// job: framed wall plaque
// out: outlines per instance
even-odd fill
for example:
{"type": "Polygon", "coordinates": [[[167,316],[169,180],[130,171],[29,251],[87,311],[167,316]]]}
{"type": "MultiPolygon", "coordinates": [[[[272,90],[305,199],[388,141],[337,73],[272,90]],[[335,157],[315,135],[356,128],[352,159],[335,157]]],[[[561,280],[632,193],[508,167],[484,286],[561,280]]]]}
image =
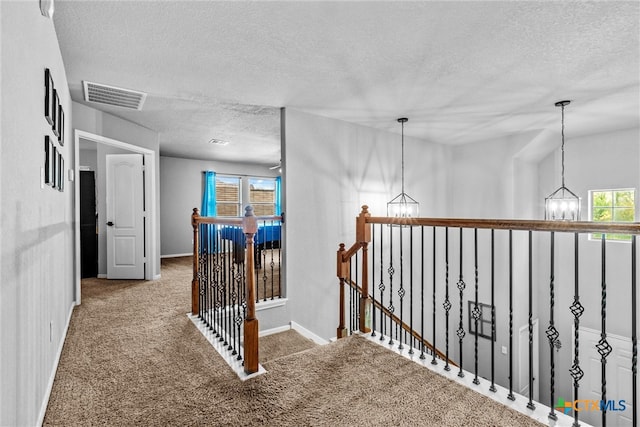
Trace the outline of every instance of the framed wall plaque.
{"type": "Polygon", "coordinates": [[[58,135],[58,141],[61,147],[62,146],[64,145],[64,113],[63,109],[61,105],[58,105],[58,112],[57,116],[58,126],[57,126],[59,134],[58,135]]]}
{"type": "Polygon", "coordinates": [[[50,125],[54,126],[54,118],[55,114],[54,109],[58,105],[55,103],[54,84],[51,75],[50,71],[47,67],[45,70],[45,85],[44,114],[46,119],[50,125]]]}
{"type": "Polygon", "coordinates": [[[59,98],[57,92],[54,88],[53,92],[54,94],[54,98],[53,113],[52,111],[53,117],[53,121],[52,126],[53,132],[58,138],[60,134],[58,126],[59,126],[58,121],[59,98]]]}
{"type": "Polygon", "coordinates": [[[47,135],[44,139],[44,180],[45,184],[51,186],[52,184],[52,173],[51,175],[52,167],[52,162],[53,146],[49,136],[47,135]]]}

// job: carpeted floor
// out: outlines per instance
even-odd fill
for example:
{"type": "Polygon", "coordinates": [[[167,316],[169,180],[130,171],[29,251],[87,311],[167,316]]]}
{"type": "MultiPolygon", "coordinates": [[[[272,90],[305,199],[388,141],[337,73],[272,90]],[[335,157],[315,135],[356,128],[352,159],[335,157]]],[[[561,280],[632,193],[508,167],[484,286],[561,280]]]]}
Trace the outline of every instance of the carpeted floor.
{"type": "Polygon", "coordinates": [[[177,262],[163,259],[162,279],[155,282],[83,282],[83,304],[75,308],[55,381],[44,424],[69,426],[80,425],[209,425],[232,426],[262,425],[285,426],[324,425],[336,426],[370,425],[480,426],[534,426],[540,424],[358,336],[317,347],[294,334],[297,353],[288,355],[281,349],[287,337],[263,337],[265,374],[242,383],[196,329],[186,315],[190,302],[190,272],[177,262]]]}

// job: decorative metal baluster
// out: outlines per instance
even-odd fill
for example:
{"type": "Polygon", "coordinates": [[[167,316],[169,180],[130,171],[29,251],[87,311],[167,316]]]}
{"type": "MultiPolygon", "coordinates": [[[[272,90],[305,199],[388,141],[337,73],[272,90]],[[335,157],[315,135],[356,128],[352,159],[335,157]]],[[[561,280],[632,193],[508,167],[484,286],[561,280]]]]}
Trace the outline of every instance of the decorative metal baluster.
{"type": "Polygon", "coordinates": [[[495,348],[496,336],[495,313],[494,291],[495,279],[494,256],[495,252],[494,247],[494,235],[495,230],[491,228],[491,250],[490,254],[491,284],[491,385],[489,389],[492,393],[497,391],[495,384],[495,348]]]}
{"type": "Polygon", "coordinates": [[[631,253],[632,259],[631,272],[632,276],[631,283],[631,306],[632,340],[632,426],[638,426],[637,413],[637,339],[636,330],[637,326],[636,317],[636,282],[637,278],[636,263],[636,235],[632,235],[632,249],[631,253]]]}
{"type": "Polygon", "coordinates": [[[478,256],[477,227],[474,230],[474,257],[475,279],[475,299],[474,308],[472,314],[474,321],[475,330],[474,337],[474,358],[475,376],[473,382],[474,384],[478,385],[480,382],[478,378],[478,322],[481,316],[481,312],[478,306],[478,290],[479,286],[478,265],[478,256]]]}
{"type": "Polygon", "coordinates": [[[240,278],[241,278],[239,270],[240,268],[240,263],[238,263],[234,272],[233,278],[233,282],[231,284],[231,302],[230,319],[233,319],[233,323],[230,323],[230,328],[232,333],[232,337],[230,341],[229,350],[233,350],[231,355],[236,355],[237,353],[234,347],[236,342],[236,338],[239,340],[239,336],[236,337],[236,318],[239,316],[239,309],[238,294],[237,290],[239,287],[240,278]]]}
{"type": "Polygon", "coordinates": [[[392,316],[395,310],[393,303],[393,276],[395,271],[393,265],[393,226],[389,226],[389,240],[390,244],[389,257],[389,266],[388,270],[389,278],[389,304],[388,309],[390,314],[389,319],[389,340],[388,345],[394,345],[393,336],[393,321],[392,316]]]}
{"type": "MultiPolygon", "coordinates": [[[[270,221],[271,226],[270,231],[271,235],[270,237],[271,239],[269,244],[270,250],[270,263],[269,263],[271,274],[271,300],[275,299],[275,272],[274,249],[275,243],[274,236],[274,232],[275,228],[274,221],[270,221]]],[[[281,240],[277,240],[278,242],[281,240]]]]}
{"type": "Polygon", "coordinates": [[[508,399],[514,401],[515,397],[513,393],[513,247],[512,230],[509,230],[509,306],[509,390],[508,399]]]}
{"type": "Polygon", "coordinates": [[[460,307],[459,312],[459,324],[456,333],[459,339],[459,352],[460,364],[459,368],[458,377],[464,377],[463,366],[463,338],[465,337],[466,333],[463,327],[463,304],[464,292],[466,285],[463,279],[463,230],[464,229],[460,228],[460,249],[459,278],[457,285],[459,292],[460,307]]]}
{"type": "MultiPolygon", "coordinates": [[[[376,245],[375,231],[375,227],[371,227],[371,256],[372,260],[371,265],[371,283],[375,285],[375,249],[376,245]]],[[[371,298],[372,302],[371,306],[372,318],[371,336],[374,337],[376,336],[375,328],[376,330],[376,317],[375,294],[375,288],[373,285],[371,288],[371,298]]]]}
{"type": "MultiPolygon", "coordinates": [[[[584,309],[580,302],[579,291],[579,234],[575,232],[574,237],[574,297],[573,304],[569,307],[574,317],[574,358],[572,367],[569,371],[573,379],[573,395],[574,401],[579,399],[578,391],[579,387],[579,381],[583,378],[584,373],[579,364],[579,317],[583,314],[584,309]]],[[[574,411],[574,419],[573,426],[577,427],[580,425],[578,422],[579,411],[574,411]]]]}
{"type": "Polygon", "coordinates": [[[445,310],[445,366],[444,368],[447,372],[451,370],[449,363],[449,312],[452,306],[452,305],[449,299],[449,250],[448,227],[445,227],[445,300],[443,304],[443,307],[445,310]]]}
{"type": "Polygon", "coordinates": [[[422,252],[421,259],[421,293],[420,297],[421,305],[421,337],[420,346],[421,350],[420,359],[425,359],[426,357],[424,351],[424,340],[425,336],[424,329],[424,226],[421,226],[421,254],[422,252]]]}
{"type": "Polygon", "coordinates": [[[349,262],[349,272],[348,283],[350,292],[349,293],[349,301],[350,307],[349,311],[350,325],[349,333],[351,334],[355,329],[355,324],[354,319],[356,314],[354,307],[354,290],[352,284],[352,260],[350,257],[349,262]]]}
{"type": "MultiPolygon", "coordinates": [[[[601,400],[606,403],[606,368],[607,358],[613,349],[607,341],[606,326],[606,234],[602,232],[601,243],[601,325],[601,337],[596,347],[601,357],[601,400]]],[[[602,415],[602,427],[606,427],[606,420],[607,408],[606,405],[601,409],[602,415]]]]}
{"type": "MultiPolygon", "coordinates": [[[[384,264],[383,253],[383,226],[381,223],[379,228],[380,232],[380,282],[378,287],[380,292],[380,306],[384,308],[384,290],[385,290],[383,269],[384,264]]],[[[381,331],[380,341],[384,340],[386,321],[384,312],[381,308],[380,325],[381,331]]]]}
{"type": "Polygon", "coordinates": [[[559,334],[554,325],[554,309],[555,303],[554,280],[555,280],[554,273],[555,272],[554,265],[555,233],[552,231],[550,235],[550,314],[549,325],[546,332],[550,348],[550,412],[548,417],[553,420],[558,420],[554,410],[555,390],[555,365],[554,350],[558,342],[559,334]]]}
{"type": "Polygon", "coordinates": [[[243,322],[246,317],[247,304],[246,303],[246,288],[247,284],[246,279],[246,267],[244,264],[241,273],[241,280],[239,292],[241,305],[238,309],[238,316],[236,319],[238,338],[238,353],[237,360],[242,360],[242,351],[240,351],[241,326],[243,322]]]}
{"type": "Polygon", "coordinates": [[[410,233],[410,287],[409,291],[410,295],[409,299],[410,299],[410,329],[409,338],[410,336],[409,354],[414,354],[413,347],[413,330],[414,332],[413,325],[413,227],[409,227],[410,233]]]}
{"type": "Polygon", "coordinates": [[[433,243],[432,264],[433,268],[432,273],[433,273],[432,304],[433,309],[432,318],[432,334],[433,338],[432,347],[432,359],[431,364],[435,365],[437,364],[436,357],[436,305],[436,228],[434,225],[433,230],[433,243]]]}
{"type": "Polygon", "coordinates": [[[200,224],[199,237],[199,249],[198,260],[199,264],[198,273],[198,317],[205,323],[204,312],[205,307],[203,307],[204,303],[203,298],[205,290],[206,283],[205,279],[206,275],[204,269],[206,265],[205,263],[206,259],[205,255],[206,253],[206,248],[204,244],[203,245],[205,239],[203,236],[205,229],[205,224],[200,224]]]}
{"type": "Polygon", "coordinates": [[[358,258],[358,251],[355,254],[355,275],[354,298],[354,307],[356,315],[355,320],[354,330],[359,330],[360,321],[359,323],[360,315],[360,299],[365,297],[361,295],[357,292],[357,287],[360,283],[358,276],[358,269],[361,264],[360,263],[358,258]]]}
{"type": "MultiPolygon", "coordinates": [[[[400,284],[398,292],[400,308],[400,325],[404,324],[403,323],[403,298],[405,294],[404,286],[403,267],[404,263],[403,256],[403,229],[401,226],[400,231],[400,238],[399,242],[400,252],[400,284]]],[[[398,350],[404,349],[403,342],[402,330],[400,330],[400,334],[398,350]]]]}
{"type": "Polygon", "coordinates": [[[532,232],[530,229],[528,232],[528,297],[528,317],[529,339],[529,400],[527,404],[528,409],[534,410],[535,406],[532,399],[533,395],[533,287],[532,264],[532,232]]]}
{"type": "MultiPolygon", "coordinates": [[[[211,307],[212,303],[214,288],[215,281],[213,267],[212,257],[215,257],[215,239],[215,233],[210,230],[208,239],[209,251],[207,258],[207,273],[208,277],[207,282],[207,301],[206,305],[208,322],[209,327],[212,332],[213,330],[213,320],[211,307]]],[[[216,226],[214,225],[209,225],[210,229],[216,226]]]]}
{"type": "Polygon", "coordinates": [[[282,229],[283,223],[284,222],[280,221],[280,227],[278,231],[279,235],[278,254],[278,294],[279,298],[282,298],[282,287],[281,289],[282,281],[282,258],[281,260],[282,252],[282,248],[283,244],[282,239],[282,229]]]}
{"type": "MultiPolygon", "coordinates": [[[[263,272],[263,301],[267,301],[267,288],[268,278],[267,274],[266,253],[266,243],[267,239],[266,232],[266,226],[263,226],[262,231],[263,242],[262,245],[263,248],[260,252],[260,256],[256,261],[260,263],[260,267],[263,272]]],[[[257,240],[259,240],[257,233],[260,233],[260,229],[256,234],[256,250],[258,246],[257,240]]],[[[273,279],[273,266],[271,272],[271,276],[273,279]]],[[[263,225],[267,225],[264,222],[263,225]]]]}

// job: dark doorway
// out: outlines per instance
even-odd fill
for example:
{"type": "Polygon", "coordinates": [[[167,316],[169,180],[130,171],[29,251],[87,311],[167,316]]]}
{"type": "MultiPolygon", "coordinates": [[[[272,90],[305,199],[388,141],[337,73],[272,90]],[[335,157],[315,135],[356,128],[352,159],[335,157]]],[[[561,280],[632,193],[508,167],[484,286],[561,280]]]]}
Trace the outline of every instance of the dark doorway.
{"type": "Polygon", "coordinates": [[[96,203],[95,180],[95,171],[80,171],[80,234],[81,256],[81,278],[97,277],[98,271],[98,238],[96,227],[96,203]]]}

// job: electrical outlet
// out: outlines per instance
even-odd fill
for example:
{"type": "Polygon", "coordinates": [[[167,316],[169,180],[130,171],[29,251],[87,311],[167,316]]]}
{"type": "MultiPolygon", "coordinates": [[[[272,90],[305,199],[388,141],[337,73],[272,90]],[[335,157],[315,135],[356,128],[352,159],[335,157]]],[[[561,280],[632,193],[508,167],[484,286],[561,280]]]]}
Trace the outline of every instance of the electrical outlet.
{"type": "Polygon", "coordinates": [[[507,354],[507,348],[506,346],[502,346],[501,349],[502,354],[505,355],[507,354]]]}

